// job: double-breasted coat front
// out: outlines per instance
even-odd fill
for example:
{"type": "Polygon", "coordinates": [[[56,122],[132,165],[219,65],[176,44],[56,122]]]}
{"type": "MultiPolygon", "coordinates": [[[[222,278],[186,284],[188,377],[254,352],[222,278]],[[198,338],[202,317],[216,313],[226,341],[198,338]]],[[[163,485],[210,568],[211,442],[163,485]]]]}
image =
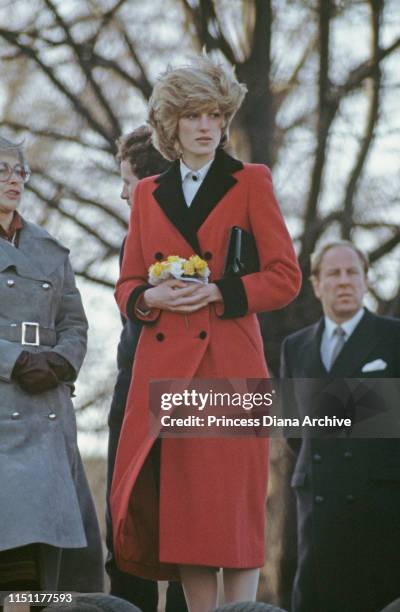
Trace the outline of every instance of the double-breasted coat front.
{"type": "MultiPolygon", "coordinates": [[[[311,437],[289,441],[297,456],[292,482],[297,502],[298,562],[294,585],[291,611],[303,612],[376,612],[400,596],[399,568],[400,564],[400,439],[386,438],[377,429],[375,439],[369,427],[371,438],[358,438],[351,435],[311,437]]],[[[392,394],[388,406],[394,401],[392,382],[400,378],[400,320],[379,316],[366,311],[328,373],[322,362],[320,349],[325,320],[297,332],[286,339],[282,350],[282,377],[296,379],[288,397],[292,411],[297,409],[300,419],[311,412],[300,379],[318,379],[319,383],[353,378],[359,380],[389,379],[387,386],[381,386],[392,394]]],[[[385,405],[383,395],[372,401],[373,409],[377,411],[385,405]]],[[[362,398],[359,409],[363,409],[362,398]]]]}
{"type": "Polygon", "coordinates": [[[210,282],[217,282],[225,303],[205,307],[187,316],[167,311],[155,311],[142,319],[145,324],[138,344],[128,402],[118,450],[111,500],[117,563],[125,571],[145,577],[165,579],[178,578],[177,566],[182,564],[237,568],[253,568],[262,566],[264,561],[264,504],[267,484],[268,442],[265,438],[162,438],[159,467],[154,467],[153,439],[148,429],[149,381],[158,379],[199,378],[264,378],[268,376],[256,313],[281,308],[294,299],[300,287],[300,273],[290,238],[273,194],[270,172],[265,166],[244,164],[219,151],[190,207],[184,202],[178,160],[163,176],[141,180],[135,191],[132,216],[116,298],[124,315],[135,319],[135,303],[147,285],[148,268],[156,260],[175,254],[187,259],[195,252],[205,258],[211,271],[210,282]],[[256,241],[260,262],[260,271],[241,278],[222,279],[224,264],[231,228],[236,225],[252,233],[256,241]]]}
{"type": "Polygon", "coordinates": [[[41,543],[41,576],[43,588],[57,588],[59,577],[64,587],[75,590],[99,590],[102,584],[101,562],[102,558],[98,526],[93,504],[77,446],[75,418],[71,398],[71,384],[60,383],[57,388],[33,395],[26,392],[13,380],[12,373],[15,363],[22,351],[38,352],[51,349],[66,359],[77,375],[83,360],[86,349],[87,323],[68,257],[68,250],[63,247],[44,230],[25,220],[20,231],[18,249],[5,240],[0,240],[0,487],[1,494],[0,515],[0,551],[35,543],[41,543]],[[23,333],[30,344],[22,344],[23,333]],[[71,549],[78,549],[75,558],[71,549]],[[60,550],[65,549],[64,560],[60,550]]]}

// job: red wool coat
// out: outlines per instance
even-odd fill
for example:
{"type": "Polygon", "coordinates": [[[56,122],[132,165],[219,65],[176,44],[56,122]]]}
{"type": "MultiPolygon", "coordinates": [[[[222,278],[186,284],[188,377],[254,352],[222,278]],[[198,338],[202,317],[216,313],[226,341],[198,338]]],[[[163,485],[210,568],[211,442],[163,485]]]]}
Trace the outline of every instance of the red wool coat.
{"type": "Polygon", "coordinates": [[[117,456],[111,498],[115,552],[118,565],[126,572],[152,579],[177,579],[179,564],[237,568],[261,567],[264,561],[264,510],[267,485],[268,441],[264,438],[162,438],[160,456],[153,450],[154,438],[149,435],[149,381],[157,379],[192,378],[264,378],[268,376],[256,313],[282,308],[294,299],[300,287],[301,276],[290,238],[275,199],[269,170],[263,165],[244,164],[219,151],[190,208],[184,203],[178,161],[161,177],[140,180],[134,195],[134,203],[120,279],[117,284],[116,299],[125,316],[135,318],[134,304],[146,286],[149,266],[156,260],[175,254],[188,259],[194,252],[207,258],[211,273],[210,282],[221,279],[230,231],[235,224],[254,234],[260,261],[260,271],[238,279],[223,280],[218,284],[225,301],[223,305],[210,305],[188,316],[188,326],[183,315],[164,311],[152,313],[145,322],[136,353],[133,374],[117,456]]]}

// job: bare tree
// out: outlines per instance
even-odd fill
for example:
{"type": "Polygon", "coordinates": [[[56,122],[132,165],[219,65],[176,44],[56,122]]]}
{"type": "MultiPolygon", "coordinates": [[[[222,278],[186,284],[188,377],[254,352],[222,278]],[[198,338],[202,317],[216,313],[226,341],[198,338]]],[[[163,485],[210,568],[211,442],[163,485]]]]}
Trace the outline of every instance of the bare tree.
{"type": "MultiPolygon", "coordinates": [[[[235,68],[239,78],[247,84],[249,92],[231,132],[233,147],[243,159],[273,166],[277,193],[294,238],[305,280],[299,299],[286,310],[263,316],[263,331],[268,361],[273,372],[278,372],[280,342],[286,334],[312,322],[321,313],[307,282],[310,255],[318,243],[330,236],[350,238],[368,250],[372,265],[371,301],[380,312],[399,316],[400,213],[398,168],[393,161],[398,152],[399,114],[396,104],[399,84],[395,64],[400,46],[400,9],[397,0],[174,0],[146,3],[136,0],[70,0],[18,0],[0,7],[0,63],[2,128],[26,139],[34,172],[30,186],[29,213],[73,247],[75,269],[83,278],[110,289],[114,284],[118,250],[127,226],[127,216],[116,201],[115,138],[144,120],[146,103],[157,75],[169,61],[177,62],[195,50],[205,49],[212,55],[235,68]]],[[[264,597],[286,604],[295,560],[293,555],[279,581],[274,568],[268,573],[269,584],[264,586],[264,597]]],[[[290,470],[290,459],[275,447],[272,466],[282,483],[290,470]]],[[[282,510],[282,494],[289,500],[290,491],[276,492],[277,479],[271,481],[270,509],[276,518],[282,510]]]]}
{"type": "MultiPolygon", "coordinates": [[[[398,253],[400,235],[394,206],[382,219],[383,196],[379,197],[379,179],[385,184],[385,193],[394,199],[398,180],[393,175],[393,189],[388,191],[385,173],[374,176],[375,187],[371,192],[368,160],[384,130],[399,129],[381,110],[395,83],[392,69],[385,69],[400,46],[399,32],[395,30],[396,4],[393,0],[338,1],[238,0],[234,4],[223,0],[169,0],[163,25],[168,35],[159,36],[158,4],[145,7],[139,1],[114,0],[71,2],[70,8],[57,0],[38,0],[33,11],[26,0],[18,0],[21,12],[15,11],[13,23],[0,27],[2,74],[7,94],[3,109],[3,125],[28,138],[34,152],[34,175],[31,183],[32,205],[39,221],[69,229],[68,240],[73,243],[73,235],[86,245],[74,262],[79,275],[110,288],[115,280],[107,263],[115,260],[128,218],[119,208],[111,188],[117,178],[114,164],[115,140],[123,130],[145,117],[145,105],[157,73],[164,68],[170,57],[178,58],[203,48],[235,67],[239,77],[250,90],[236,122],[232,140],[244,158],[277,167],[279,175],[298,174],[299,164],[305,168],[300,185],[282,189],[281,199],[289,222],[296,228],[296,242],[305,279],[309,272],[309,256],[320,239],[332,232],[348,238],[362,232],[369,247],[371,260],[377,270],[388,254],[398,253]],[[335,205],[327,207],[329,185],[326,180],[338,158],[331,144],[343,128],[343,119],[350,105],[356,127],[352,144],[352,165],[336,171],[333,181],[337,190],[335,205]],[[362,39],[371,39],[362,54],[346,57],[336,55],[332,35],[344,25],[362,39]],[[386,229],[384,241],[376,228],[386,229]]],[[[312,321],[318,311],[307,282],[295,307],[264,317],[264,331],[272,370],[277,370],[280,339],[290,331],[312,321]]],[[[377,285],[373,296],[381,312],[397,313],[396,288],[387,294],[377,285]]]]}
{"type": "MultiPolygon", "coordinates": [[[[178,42],[165,42],[162,49],[157,49],[156,34],[151,49],[146,36],[156,12],[150,8],[141,12],[138,2],[117,1],[112,3],[71,2],[69,13],[64,3],[53,0],[39,0],[34,7],[24,0],[19,0],[20,11],[9,12],[9,7],[0,10],[0,24],[5,23],[1,13],[15,18],[10,27],[0,27],[2,82],[7,84],[5,102],[2,109],[2,126],[27,139],[31,153],[32,179],[29,185],[31,211],[38,221],[50,226],[72,246],[77,241],[85,246],[74,260],[76,270],[82,277],[110,288],[114,285],[114,274],[108,274],[108,263],[118,255],[122,237],[127,227],[127,213],[120,210],[113,189],[117,173],[115,164],[116,140],[123,130],[130,129],[145,118],[145,103],[151,92],[150,64],[149,55],[159,51],[168,54],[176,49],[178,42]],[[135,3],[137,10],[133,16],[130,11],[135,3]]],[[[171,25],[176,14],[172,10],[171,25]]]]}

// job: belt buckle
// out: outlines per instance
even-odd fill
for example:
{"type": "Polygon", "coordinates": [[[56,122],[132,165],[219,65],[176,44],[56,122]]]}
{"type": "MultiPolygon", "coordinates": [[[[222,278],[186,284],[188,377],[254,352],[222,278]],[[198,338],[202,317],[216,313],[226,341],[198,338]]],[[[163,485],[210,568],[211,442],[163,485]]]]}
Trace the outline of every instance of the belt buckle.
{"type": "Polygon", "coordinates": [[[39,323],[35,322],[22,322],[21,325],[22,334],[21,335],[21,344],[25,346],[40,346],[40,342],[39,323]],[[26,340],[26,335],[27,327],[31,326],[35,328],[35,339],[32,343],[26,340]]]}

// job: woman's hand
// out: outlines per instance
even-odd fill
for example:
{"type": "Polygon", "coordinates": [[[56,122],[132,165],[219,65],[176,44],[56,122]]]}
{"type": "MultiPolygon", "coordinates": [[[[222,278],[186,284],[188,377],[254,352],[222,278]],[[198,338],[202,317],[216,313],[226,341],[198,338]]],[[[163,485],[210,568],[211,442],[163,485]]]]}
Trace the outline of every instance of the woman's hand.
{"type": "Polygon", "coordinates": [[[143,295],[143,305],[148,308],[156,308],[186,314],[196,311],[204,307],[211,302],[222,301],[222,296],[217,286],[213,283],[208,284],[188,283],[175,279],[166,281],[155,287],[146,290],[143,295]]]}

